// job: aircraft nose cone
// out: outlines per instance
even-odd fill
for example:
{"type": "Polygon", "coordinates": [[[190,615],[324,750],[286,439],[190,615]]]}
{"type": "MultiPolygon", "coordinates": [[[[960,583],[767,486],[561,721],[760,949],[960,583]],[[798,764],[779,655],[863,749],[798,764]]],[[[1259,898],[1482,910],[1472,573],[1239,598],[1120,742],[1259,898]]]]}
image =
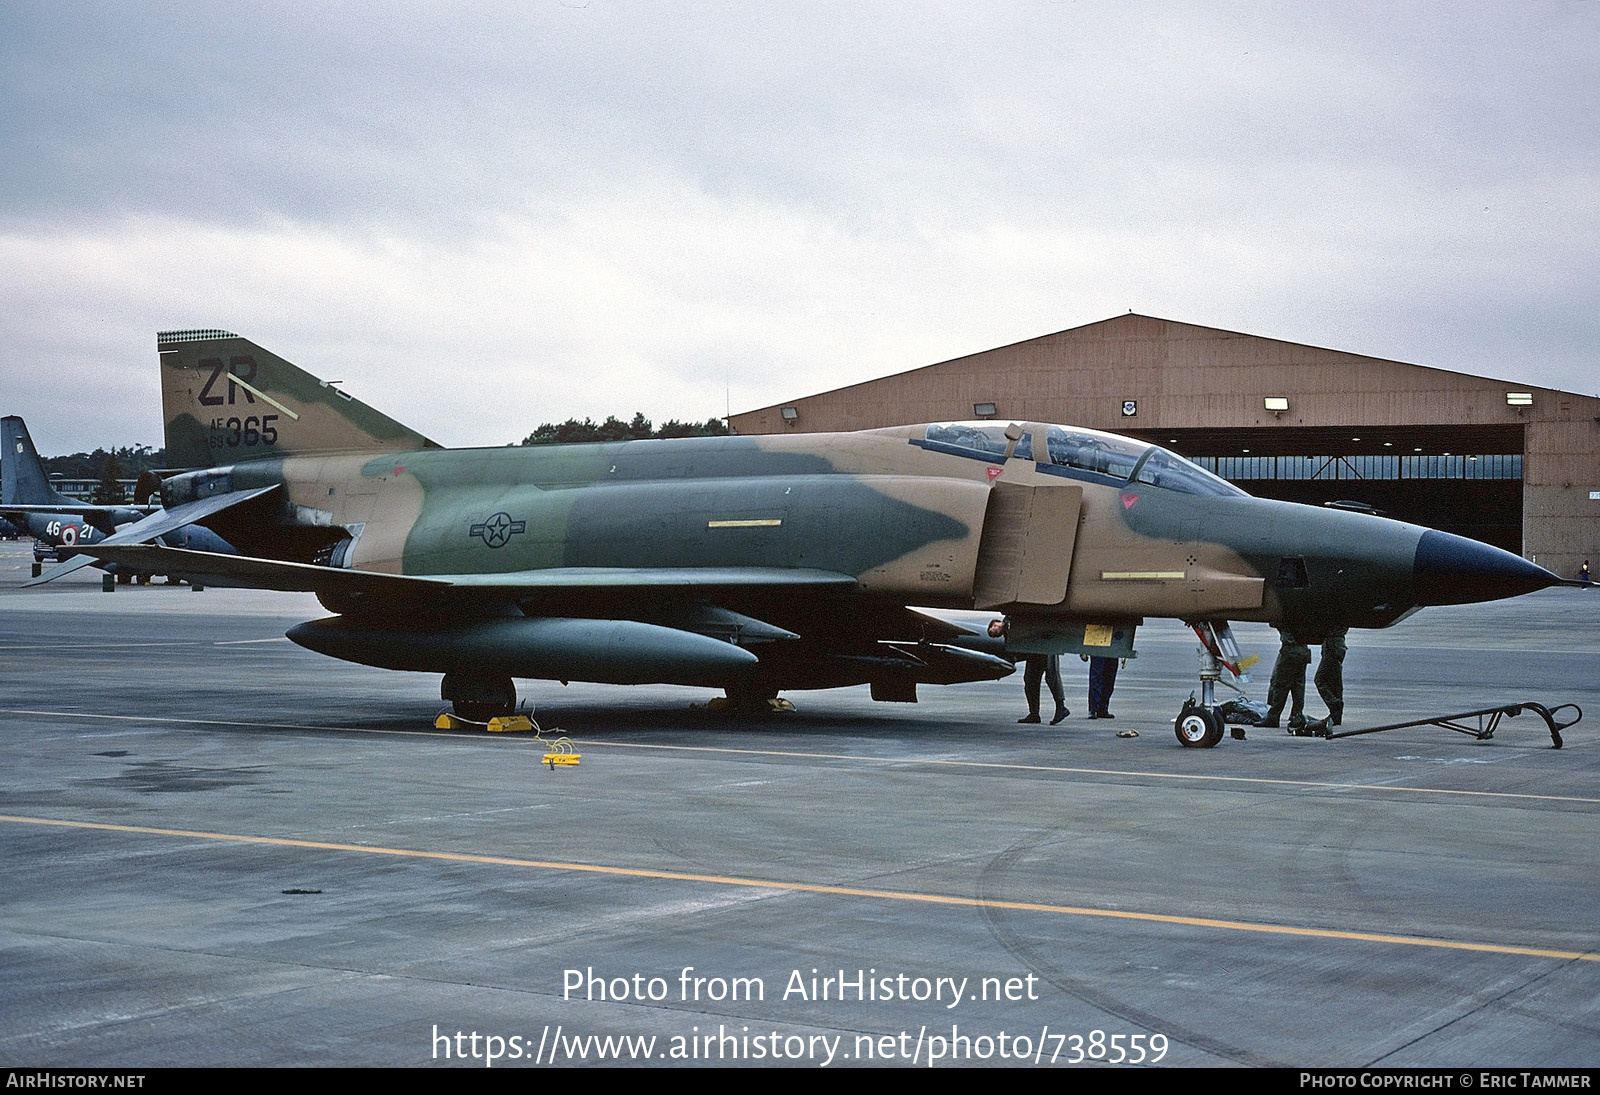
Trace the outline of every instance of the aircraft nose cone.
{"type": "Polygon", "coordinates": [[[1417,603],[1426,606],[1473,603],[1516,596],[1558,584],[1560,579],[1542,567],[1501,549],[1471,539],[1428,529],[1420,538],[1414,559],[1414,579],[1417,603]]]}

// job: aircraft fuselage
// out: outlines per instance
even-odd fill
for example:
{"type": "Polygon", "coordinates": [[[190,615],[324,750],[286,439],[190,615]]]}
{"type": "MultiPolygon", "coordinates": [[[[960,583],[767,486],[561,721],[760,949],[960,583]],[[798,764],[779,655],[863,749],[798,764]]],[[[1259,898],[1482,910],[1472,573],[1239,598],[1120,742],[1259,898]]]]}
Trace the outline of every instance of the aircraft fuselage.
{"type": "Polygon", "coordinates": [[[1206,493],[1030,458],[926,443],[927,426],[848,434],[710,438],[591,445],[419,451],[399,454],[306,456],[250,462],[173,478],[163,494],[169,508],[209,491],[282,486],[270,523],[218,529],[245,552],[391,574],[484,575],[562,568],[807,568],[852,576],[863,597],[932,608],[993,608],[1025,616],[1128,620],[1148,616],[1265,621],[1315,636],[1333,627],[1383,627],[1423,604],[1475,598],[1495,584],[1538,588],[1542,571],[1494,548],[1375,516],[1260,499],[1197,478],[1206,493]],[[1442,575],[1416,570],[1425,535],[1445,542],[1468,562],[1488,560],[1490,574],[1440,600],[1442,575]],[[1045,590],[985,596],[986,578],[1014,563],[1026,572],[1031,559],[1045,590]],[[1007,491],[1028,512],[1008,531],[998,496],[1007,491]]]}

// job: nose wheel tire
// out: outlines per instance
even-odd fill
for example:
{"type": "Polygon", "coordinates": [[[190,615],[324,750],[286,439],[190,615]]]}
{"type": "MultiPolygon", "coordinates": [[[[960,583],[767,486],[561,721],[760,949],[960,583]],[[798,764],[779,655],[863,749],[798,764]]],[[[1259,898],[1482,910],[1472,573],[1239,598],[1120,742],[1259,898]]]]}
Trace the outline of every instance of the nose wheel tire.
{"type": "Polygon", "coordinates": [[[1212,748],[1223,738],[1224,727],[1220,716],[1210,708],[1184,706],[1174,723],[1176,737],[1183,746],[1190,748],[1212,748]]]}

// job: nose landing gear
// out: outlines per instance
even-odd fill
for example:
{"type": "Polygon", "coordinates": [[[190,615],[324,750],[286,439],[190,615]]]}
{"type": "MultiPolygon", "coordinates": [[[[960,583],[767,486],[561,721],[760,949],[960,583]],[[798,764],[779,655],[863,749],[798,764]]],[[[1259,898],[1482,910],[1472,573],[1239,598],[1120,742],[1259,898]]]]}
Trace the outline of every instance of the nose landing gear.
{"type": "MultiPolygon", "coordinates": [[[[1190,748],[1212,748],[1223,738],[1224,721],[1215,699],[1215,688],[1225,668],[1234,678],[1241,678],[1254,659],[1242,659],[1237,643],[1227,622],[1201,621],[1190,625],[1203,644],[1200,654],[1200,695],[1198,703],[1192,694],[1183,706],[1174,722],[1175,735],[1183,746],[1190,748]]],[[[1231,681],[1224,681],[1229,686],[1242,693],[1231,681]]],[[[1243,737],[1242,731],[1235,729],[1235,737],[1243,737]]]]}
{"type": "Polygon", "coordinates": [[[1213,708],[1185,703],[1174,723],[1175,732],[1178,739],[1185,747],[1198,748],[1212,748],[1221,740],[1223,733],[1221,718],[1213,708]]]}

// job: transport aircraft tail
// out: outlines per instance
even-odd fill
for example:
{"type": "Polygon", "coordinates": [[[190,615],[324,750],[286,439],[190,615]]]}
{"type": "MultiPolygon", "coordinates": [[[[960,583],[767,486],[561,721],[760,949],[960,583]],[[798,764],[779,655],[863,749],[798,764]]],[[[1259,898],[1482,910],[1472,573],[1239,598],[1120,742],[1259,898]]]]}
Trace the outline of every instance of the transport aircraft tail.
{"type": "Polygon", "coordinates": [[[396,452],[439,447],[419,433],[248,340],[224,330],[206,329],[158,332],[167,463],[174,467],[205,467],[278,456],[344,452],[396,452]]]}
{"type": "Polygon", "coordinates": [[[51,486],[23,419],[18,416],[7,416],[0,420],[0,502],[12,505],[77,505],[78,501],[63,495],[51,486]]]}

